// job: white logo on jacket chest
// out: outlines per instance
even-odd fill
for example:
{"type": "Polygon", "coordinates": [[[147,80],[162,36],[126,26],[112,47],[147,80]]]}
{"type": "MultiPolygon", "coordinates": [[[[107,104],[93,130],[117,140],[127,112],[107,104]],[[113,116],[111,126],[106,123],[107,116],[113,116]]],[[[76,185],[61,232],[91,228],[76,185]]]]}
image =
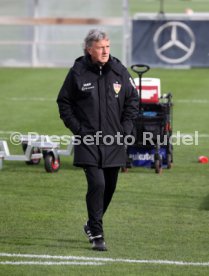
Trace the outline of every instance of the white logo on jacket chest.
{"type": "Polygon", "coordinates": [[[91,83],[84,83],[81,89],[83,91],[90,90],[88,89],[93,89],[94,87],[95,86],[91,83]]]}

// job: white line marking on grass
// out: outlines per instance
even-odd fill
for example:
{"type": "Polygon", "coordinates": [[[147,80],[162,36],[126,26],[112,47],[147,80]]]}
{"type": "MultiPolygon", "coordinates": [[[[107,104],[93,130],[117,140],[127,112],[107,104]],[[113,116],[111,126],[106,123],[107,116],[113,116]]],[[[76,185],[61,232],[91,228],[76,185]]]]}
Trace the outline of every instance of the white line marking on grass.
{"type": "Polygon", "coordinates": [[[32,261],[27,261],[29,262],[23,261],[3,261],[5,262],[0,262],[0,265],[39,265],[52,266],[69,265],[84,265],[89,266],[93,265],[97,266],[100,265],[104,265],[104,263],[96,262],[74,262],[76,261],[68,262],[50,262],[32,261]]]}
{"type": "MultiPolygon", "coordinates": [[[[5,98],[6,100],[15,101],[40,101],[44,102],[45,101],[49,101],[56,102],[56,98],[37,97],[11,97],[9,98],[5,98]]],[[[209,100],[205,99],[178,99],[173,101],[175,102],[173,103],[177,103],[199,104],[209,104],[209,100]]]]}
{"type": "MultiPolygon", "coordinates": [[[[42,255],[26,254],[0,253],[0,257],[9,257],[26,258],[30,258],[37,259],[35,258],[42,259],[53,259],[66,260],[90,262],[93,261],[93,263],[96,262],[101,262],[105,263],[110,262],[117,263],[121,263],[150,264],[170,265],[185,266],[209,266],[209,262],[189,262],[183,261],[163,260],[138,260],[134,259],[112,258],[91,257],[79,256],[66,256],[46,255],[42,255]]],[[[65,263],[67,262],[62,262],[65,263]]]]}
{"type": "Polygon", "coordinates": [[[17,131],[6,131],[0,130],[0,134],[11,134],[17,131]]]}
{"type": "Polygon", "coordinates": [[[174,100],[174,104],[175,102],[177,103],[181,103],[196,104],[209,104],[209,100],[203,99],[181,99],[177,100],[174,100]]]}
{"type": "Polygon", "coordinates": [[[9,138],[7,137],[2,137],[1,135],[0,140],[9,140],[9,138]]]}
{"type": "MultiPolygon", "coordinates": [[[[173,133],[173,137],[185,137],[186,136],[195,137],[195,134],[193,133],[184,133],[178,132],[180,133],[173,133]]],[[[209,138],[209,134],[203,134],[205,133],[202,134],[198,132],[198,138],[209,138]]]]}
{"type": "MultiPolygon", "coordinates": [[[[5,98],[6,100],[15,101],[29,101],[48,102],[56,102],[56,98],[37,97],[11,97],[9,98],[5,98]]],[[[176,99],[178,100],[174,100],[174,103],[193,104],[209,104],[209,100],[205,99],[176,99]]]]}
{"type": "Polygon", "coordinates": [[[36,97],[13,97],[9,98],[6,98],[6,100],[17,101],[40,101],[44,102],[47,101],[51,101],[56,102],[56,99],[54,98],[36,97]]]}

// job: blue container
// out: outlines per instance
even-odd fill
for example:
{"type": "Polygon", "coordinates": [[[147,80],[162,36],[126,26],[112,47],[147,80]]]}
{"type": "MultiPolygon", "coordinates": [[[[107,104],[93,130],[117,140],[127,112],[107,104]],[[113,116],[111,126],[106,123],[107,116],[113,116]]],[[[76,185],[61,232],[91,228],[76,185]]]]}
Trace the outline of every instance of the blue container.
{"type": "MultiPolygon", "coordinates": [[[[133,146],[129,146],[127,150],[127,153],[129,157],[132,161],[132,165],[136,167],[150,167],[150,168],[154,167],[154,158],[155,150],[154,148],[148,149],[142,148],[138,148],[133,146]]],[[[167,164],[167,158],[166,147],[162,147],[159,149],[159,153],[163,162],[163,166],[166,166],[167,164]]]]}

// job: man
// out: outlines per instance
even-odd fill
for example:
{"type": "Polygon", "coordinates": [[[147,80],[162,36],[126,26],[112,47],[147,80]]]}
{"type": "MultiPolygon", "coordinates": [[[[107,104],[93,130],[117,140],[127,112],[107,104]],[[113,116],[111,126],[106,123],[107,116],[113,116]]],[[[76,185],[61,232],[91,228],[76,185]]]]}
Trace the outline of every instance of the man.
{"type": "Polygon", "coordinates": [[[131,135],[133,128],[133,121],[136,117],[138,113],[138,95],[134,83],[127,70],[119,60],[110,55],[110,41],[106,33],[96,29],[90,30],[84,41],[84,56],[78,58],[69,72],[60,91],[57,101],[61,118],[64,122],[65,126],[71,130],[76,137],[81,139],[74,144],[74,165],[82,167],[86,175],[88,186],[86,197],[86,201],[88,214],[88,221],[84,226],[84,230],[89,239],[92,244],[92,249],[102,251],[107,250],[104,239],[103,222],[103,216],[107,209],[115,190],[120,167],[125,166],[126,158],[126,154],[125,147],[123,142],[126,135],[131,135]]]}

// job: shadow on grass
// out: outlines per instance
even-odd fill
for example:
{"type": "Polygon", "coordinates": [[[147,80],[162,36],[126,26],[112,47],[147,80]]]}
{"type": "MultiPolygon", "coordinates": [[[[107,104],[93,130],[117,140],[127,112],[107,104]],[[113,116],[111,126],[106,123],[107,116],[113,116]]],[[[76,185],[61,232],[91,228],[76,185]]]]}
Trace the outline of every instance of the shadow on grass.
{"type": "Polygon", "coordinates": [[[199,210],[204,210],[209,211],[209,195],[207,195],[204,199],[199,208],[199,210]]]}

